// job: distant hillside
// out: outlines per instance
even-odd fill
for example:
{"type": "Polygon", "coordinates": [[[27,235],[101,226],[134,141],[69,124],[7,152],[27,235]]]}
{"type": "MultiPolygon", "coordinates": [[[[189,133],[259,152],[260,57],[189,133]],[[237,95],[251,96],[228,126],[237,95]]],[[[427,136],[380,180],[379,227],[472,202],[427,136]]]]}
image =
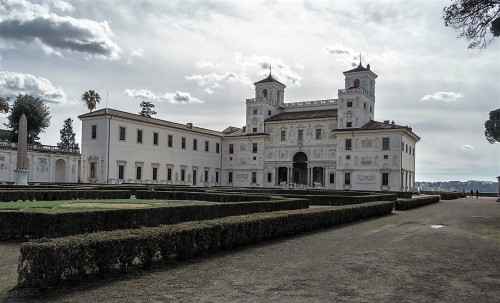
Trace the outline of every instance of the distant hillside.
{"type": "Polygon", "coordinates": [[[448,191],[460,191],[464,190],[469,193],[471,189],[475,192],[477,189],[480,192],[491,192],[495,193],[498,192],[498,183],[490,181],[480,181],[470,180],[465,182],[457,181],[431,182],[415,182],[415,186],[419,187],[423,190],[448,191]]]}

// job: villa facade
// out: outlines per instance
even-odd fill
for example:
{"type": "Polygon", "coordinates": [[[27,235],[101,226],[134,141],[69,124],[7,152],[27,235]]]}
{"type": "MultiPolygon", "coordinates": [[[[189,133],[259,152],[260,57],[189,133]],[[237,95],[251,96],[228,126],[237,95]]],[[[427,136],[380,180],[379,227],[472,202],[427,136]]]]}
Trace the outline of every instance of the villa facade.
{"type": "Polygon", "coordinates": [[[338,189],[375,190],[409,190],[415,182],[415,145],[420,139],[411,128],[388,121],[379,122],[374,120],[375,104],[375,81],[377,76],[371,69],[360,65],[354,69],[344,72],[346,86],[338,91],[338,99],[330,99],[289,103],[285,102],[285,86],[271,75],[255,84],[255,96],[246,100],[246,125],[240,128],[230,127],[221,132],[153,118],[149,118],[108,108],[81,115],[82,129],[81,181],[100,183],[148,183],[181,184],[197,186],[316,187],[338,189]]]}

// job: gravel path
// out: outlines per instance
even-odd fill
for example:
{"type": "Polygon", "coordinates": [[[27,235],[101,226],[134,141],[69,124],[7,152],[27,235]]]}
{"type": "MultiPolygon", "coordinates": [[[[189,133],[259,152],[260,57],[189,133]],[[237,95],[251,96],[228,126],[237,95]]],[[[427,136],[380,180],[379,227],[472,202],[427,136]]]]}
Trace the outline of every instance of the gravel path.
{"type": "MultiPolygon", "coordinates": [[[[500,203],[495,202],[496,198],[481,198],[446,201],[404,212],[395,212],[391,215],[272,242],[181,264],[160,270],[131,274],[122,279],[95,283],[70,289],[62,289],[32,301],[41,302],[500,302],[500,203]]],[[[29,300],[14,292],[2,295],[6,302],[24,302],[29,300]]]]}

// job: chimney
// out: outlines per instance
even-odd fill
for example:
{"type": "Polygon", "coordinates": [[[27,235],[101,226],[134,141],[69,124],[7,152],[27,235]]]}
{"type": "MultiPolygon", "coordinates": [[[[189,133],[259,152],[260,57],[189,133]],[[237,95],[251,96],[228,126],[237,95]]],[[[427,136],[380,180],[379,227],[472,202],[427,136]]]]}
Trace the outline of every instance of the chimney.
{"type": "Polygon", "coordinates": [[[393,126],[395,124],[394,120],[392,120],[391,123],[393,126]]]}
{"type": "Polygon", "coordinates": [[[193,123],[187,123],[186,126],[188,129],[192,129],[193,123]]]}
{"type": "Polygon", "coordinates": [[[388,120],[384,120],[384,124],[389,124],[390,121],[388,120]]]}

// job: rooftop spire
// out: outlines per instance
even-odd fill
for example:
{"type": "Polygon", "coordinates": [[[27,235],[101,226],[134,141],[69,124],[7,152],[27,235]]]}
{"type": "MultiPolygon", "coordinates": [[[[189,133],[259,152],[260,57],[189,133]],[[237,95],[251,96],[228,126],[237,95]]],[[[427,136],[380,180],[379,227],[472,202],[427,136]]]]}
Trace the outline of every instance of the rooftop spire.
{"type": "Polygon", "coordinates": [[[359,56],[360,62],[359,61],[359,66],[362,66],[362,56],[360,52],[359,56]]]}
{"type": "Polygon", "coordinates": [[[269,75],[271,75],[271,72],[272,68],[270,63],[269,67],[269,71],[270,71],[269,75]]]}

